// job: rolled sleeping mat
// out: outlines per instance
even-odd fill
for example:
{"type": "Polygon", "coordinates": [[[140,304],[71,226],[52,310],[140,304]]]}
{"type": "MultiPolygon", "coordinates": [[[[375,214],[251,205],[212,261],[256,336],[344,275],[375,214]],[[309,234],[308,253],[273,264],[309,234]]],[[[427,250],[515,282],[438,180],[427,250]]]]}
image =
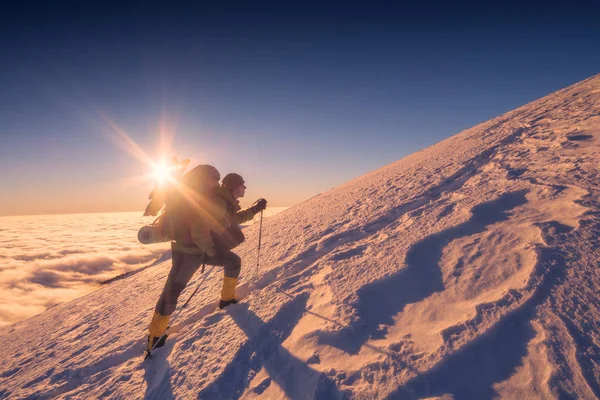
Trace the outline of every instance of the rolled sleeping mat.
{"type": "Polygon", "coordinates": [[[151,226],[143,226],[138,232],[138,239],[140,243],[145,244],[149,244],[162,243],[170,240],[168,236],[163,234],[162,229],[158,226],[151,226]]]}

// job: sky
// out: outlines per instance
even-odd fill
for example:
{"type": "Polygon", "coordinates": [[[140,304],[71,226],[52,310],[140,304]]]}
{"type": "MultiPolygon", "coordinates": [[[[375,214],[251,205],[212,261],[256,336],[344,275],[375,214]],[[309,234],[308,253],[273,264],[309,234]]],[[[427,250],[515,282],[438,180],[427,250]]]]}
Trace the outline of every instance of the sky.
{"type": "Polygon", "coordinates": [[[406,5],[400,2],[352,2],[319,4],[307,2],[135,2],[23,1],[3,4],[0,31],[0,215],[107,212],[144,210],[152,185],[149,162],[172,156],[215,165],[223,176],[230,171],[242,174],[248,184],[244,206],[263,196],[273,206],[289,206],[383,166],[473,126],[600,72],[598,8],[592,1],[550,2],[449,2],[406,5]]]}

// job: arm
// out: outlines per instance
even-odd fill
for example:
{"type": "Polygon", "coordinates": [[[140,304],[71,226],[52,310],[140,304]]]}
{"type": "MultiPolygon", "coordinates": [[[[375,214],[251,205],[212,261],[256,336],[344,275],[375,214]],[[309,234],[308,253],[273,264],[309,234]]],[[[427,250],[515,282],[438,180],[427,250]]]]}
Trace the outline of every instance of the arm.
{"type": "Polygon", "coordinates": [[[251,220],[258,213],[266,209],[267,201],[261,198],[255,202],[253,206],[247,209],[236,212],[236,222],[239,224],[251,220]]]}
{"type": "Polygon", "coordinates": [[[256,214],[256,212],[250,206],[250,208],[242,210],[237,212],[235,216],[236,222],[239,224],[252,220],[256,214]]]}

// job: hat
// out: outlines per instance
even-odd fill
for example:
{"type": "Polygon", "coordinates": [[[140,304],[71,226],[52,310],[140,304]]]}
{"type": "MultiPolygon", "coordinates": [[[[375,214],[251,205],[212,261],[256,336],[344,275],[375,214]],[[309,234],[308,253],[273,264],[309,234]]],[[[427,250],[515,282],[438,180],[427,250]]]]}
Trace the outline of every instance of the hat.
{"type": "Polygon", "coordinates": [[[224,177],[222,181],[222,185],[230,190],[234,190],[241,186],[245,183],[244,179],[238,174],[234,173],[229,173],[224,177]]]}

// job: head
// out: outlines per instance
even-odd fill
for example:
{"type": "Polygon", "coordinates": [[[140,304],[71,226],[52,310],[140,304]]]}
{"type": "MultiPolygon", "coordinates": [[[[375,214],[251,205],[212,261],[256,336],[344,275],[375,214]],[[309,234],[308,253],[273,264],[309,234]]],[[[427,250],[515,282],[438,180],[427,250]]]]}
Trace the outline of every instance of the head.
{"type": "Polygon", "coordinates": [[[188,172],[185,176],[185,183],[190,187],[201,193],[208,193],[219,185],[220,173],[216,168],[210,165],[199,165],[188,172]]]}
{"type": "Polygon", "coordinates": [[[222,186],[230,191],[235,199],[238,199],[244,197],[246,187],[244,179],[238,174],[234,173],[230,173],[225,176],[222,181],[222,186]]]}

